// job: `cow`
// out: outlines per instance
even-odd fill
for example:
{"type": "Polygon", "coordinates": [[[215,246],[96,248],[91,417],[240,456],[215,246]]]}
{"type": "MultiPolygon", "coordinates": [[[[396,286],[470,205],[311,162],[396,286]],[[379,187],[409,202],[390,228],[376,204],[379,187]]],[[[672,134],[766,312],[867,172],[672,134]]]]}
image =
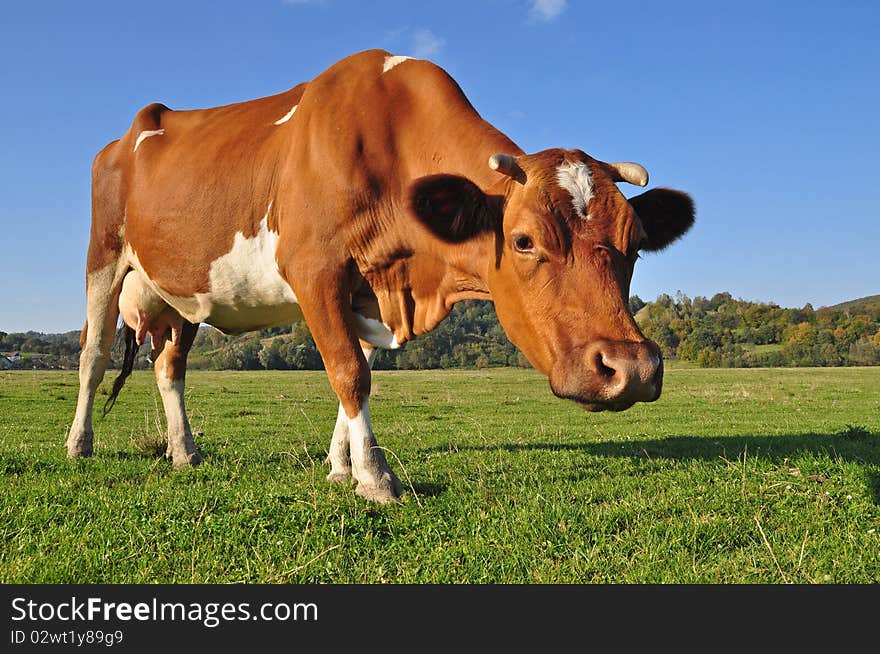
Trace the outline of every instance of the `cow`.
{"type": "Polygon", "coordinates": [[[66,441],[69,458],[88,456],[93,452],[92,405],[108,364],[120,313],[127,354],[108,403],[111,407],[131,366],[136,346],[150,337],[155,376],[167,420],[168,455],[176,469],[201,462],[186,414],[184,392],[187,355],[201,322],[231,334],[306,320],[340,405],[327,456],[330,482],[356,483],[356,494],[381,504],[399,499],[403,490],[375,437],[369,415],[371,367],[378,348],[396,348],[436,327],[459,300],[491,299],[507,336],[549,381],[552,392],[591,411],[619,410],[660,397],[663,373],[661,350],[641,333],[628,309],[629,286],[639,252],[661,251],[687,231],[694,222],[694,202],[683,192],[658,187],[628,200],[615,184],[647,185],[648,173],[639,163],[604,163],[580,150],[555,148],[529,154],[481,117],[446,71],[427,61],[370,49],[344,58],[313,79],[274,96],[209,109],[177,111],[156,103],[139,110],[127,132],[98,153],[92,167],[92,223],[86,265],[86,323],[82,333],[77,410],[66,441]]]}

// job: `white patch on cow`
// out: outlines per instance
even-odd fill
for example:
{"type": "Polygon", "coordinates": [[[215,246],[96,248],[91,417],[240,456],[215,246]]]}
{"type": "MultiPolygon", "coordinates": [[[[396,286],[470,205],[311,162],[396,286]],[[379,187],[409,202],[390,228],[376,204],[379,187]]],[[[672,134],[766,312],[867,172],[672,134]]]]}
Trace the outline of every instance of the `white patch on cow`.
{"type": "Polygon", "coordinates": [[[412,59],[412,57],[406,56],[395,55],[393,56],[385,56],[384,63],[382,72],[383,74],[388,72],[395,67],[405,61],[412,59]]]}
{"type": "Polygon", "coordinates": [[[361,404],[359,413],[355,417],[349,418],[346,415],[348,431],[350,459],[353,477],[361,484],[368,486],[374,486],[388,466],[383,456],[376,456],[382,452],[374,452],[377,445],[371,425],[369,411],[369,401],[366,397],[361,404]]]}
{"type": "Polygon", "coordinates": [[[145,273],[134,252],[129,255],[131,265],[141,272],[157,294],[189,321],[194,323],[205,322],[230,333],[292,323],[303,317],[297,299],[290,285],[281,276],[275,257],[279,234],[268,229],[268,219],[271,203],[254,236],[247,238],[241,232],[235,233],[232,250],[211,262],[209,274],[209,291],[189,297],[174,296],[164,291],[145,273]]]}
{"type": "MultiPolygon", "coordinates": [[[[327,478],[331,481],[348,481],[351,477],[351,468],[349,434],[349,419],[340,401],[338,410],[337,419],[333,433],[327,459],[331,466],[331,470],[327,478]]],[[[377,354],[377,350],[372,348],[361,348],[371,370],[377,354]]]]}
{"type": "Polygon", "coordinates": [[[348,418],[340,401],[336,421],[327,458],[327,462],[332,466],[328,476],[328,480],[335,481],[348,481],[351,476],[351,464],[349,451],[348,418]]]}
{"type": "Polygon", "coordinates": [[[356,328],[359,338],[373,346],[385,349],[396,349],[400,347],[396,337],[389,326],[378,320],[366,317],[358,313],[354,313],[355,322],[356,328]]]}
{"type": "Polygon", "coordinates": [[[278,120],[274,122],[274,125],[280,125],[290,120],[296,111],[298,106],[299,105],[294,105],[287,114],[278,120]]]}
{"type": "Polygon", "coordinates": [[[189,428],[184,401],[184,389],[185,383],[184,379],[171,379],[170,364],[167,369],[159,371],[157,375],[157,385],[163,404],[166,416],[166,424],[168,432],[169,442],[172,451],[179,440],[181,444],[189,428]]]}
{"type": "Polygon", "coordinates": [[[153,136],[162,135],[165,133],[165,129],[163,127],[162,129],[152,130],[147,130],[141,131],[136,140],[133,150],[133,152],[136,152],[141,143],[146,139],[153,136]]]}
{"type": "Polygon", "coordinates": [[[271,208],[271,203],[259,225],[258,232],[252,237],[246,239],[241,231],[235,234],[232,250],[226,254],[212,262],[210,274],[212,296],[218,299],[224,299],[235,305],[255,306],[297,303],[297,299],[289,285],[282,279],[275,257],[279,236],[278,232],[268,230],[268,219],[271,208]]]}
{"type": "Polygon", "coordinates": [[[348,423],[349,435],[352,447],[352,458],[362,462],[365,453],[373,444],[374,438],[372,432],[369,413],[369,400],[365,398],[361,404],[359,412],[355,417],[350,418],[346,416],[348,423]]]}
{"type": "Polygon", "coordinates": [[[557,181],[560,187],[566,190],[570,193],[575,211],[580,218],[590,219],[587,210],[588,203],[593,196],[593,185],[589,168],[584,162],[567,162],[557,167],[557,181]]]}
{"type": "Polygon", "coordinates": [[[368,400],[366,398],[362,403],[358,414],[350,419],[346,414],[349,442],[350,459],[352,467],[352,473],[359,482],[358,474],[368,478],[375,475],[375,471],[371,470],[370,459],[369,455],[372,448],[376,443],[372,430],[370,421],[368,400]]]}

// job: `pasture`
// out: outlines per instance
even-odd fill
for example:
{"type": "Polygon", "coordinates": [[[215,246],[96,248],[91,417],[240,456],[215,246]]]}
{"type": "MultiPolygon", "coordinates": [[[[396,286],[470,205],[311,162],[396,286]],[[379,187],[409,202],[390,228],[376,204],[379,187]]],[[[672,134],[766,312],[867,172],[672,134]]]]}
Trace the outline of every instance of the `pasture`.
{"type": "MultiPolygon", "coordinates": [[[[0,378],[0,580],[6,583],[258,583],[880,583],[880,369],[668,369],[662,399],[619,414],[591,414],[552,396],[545,379],[532,370],[375,372],[370,410],[376,434],[407,491],[401,504],[370,506],[349,488],[327,483],[325,457],[338,406],[323,372],[189,372],[186,389],[191,422],[206,463],[178,473],[154,453],[161,436],[159,398],[150,372],[134,372],[107,419],[95,418],[95,458],[68,463],[63,445],[78,393],[76,372],[4,372],[0,378]]],[[[98,398],[99,410],[115,372],[109,372],[98,398]]]]}

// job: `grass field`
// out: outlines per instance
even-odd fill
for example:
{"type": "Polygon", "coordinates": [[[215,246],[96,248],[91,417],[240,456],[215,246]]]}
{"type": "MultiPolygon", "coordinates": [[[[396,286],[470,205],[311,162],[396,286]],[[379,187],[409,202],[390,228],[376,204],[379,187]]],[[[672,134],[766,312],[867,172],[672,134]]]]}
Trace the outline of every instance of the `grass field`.
{"type": "Polygon", "coordinates": [[[880,583],[880,368],[860,369],[668,370],[662,400],[618,414],[590,414],[551,396],[546,380],[531,370],[375,372],[371,415],[378,439],[408,491],[399,505],[368,505],[348,487],[327,484],[324,461],[338,407],[323,372],[190,372],[187,389],[191,421],[206,461],[202,466],[176,473],[148,447],[158,436],[159,399],[149,372],[134,372],[108,419],[95,421],[95,458],[68,463],[63,445],[74,410],[78,382],[73,372],[0,372],[0,582],[122,583],[183,582],[400,583],[880,583]]]}

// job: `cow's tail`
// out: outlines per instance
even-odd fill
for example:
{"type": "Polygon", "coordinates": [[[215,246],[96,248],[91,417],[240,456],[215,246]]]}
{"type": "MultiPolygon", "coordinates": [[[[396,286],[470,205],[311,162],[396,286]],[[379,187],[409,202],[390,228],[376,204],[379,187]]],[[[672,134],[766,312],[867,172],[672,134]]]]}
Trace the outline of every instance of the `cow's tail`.
{"type": "Polygon", "coordinates": [[[138,349],[135,339],[135,331],[123,322],[122,333],[122,338],[124,339],[125,347],[121,370],[114,382],[111,392],[103,408],[102,418],[106,416],[115,404],[117,397],[123,386],[126,380],[131,373],[133,369],[135,358],[138,349]]]}

